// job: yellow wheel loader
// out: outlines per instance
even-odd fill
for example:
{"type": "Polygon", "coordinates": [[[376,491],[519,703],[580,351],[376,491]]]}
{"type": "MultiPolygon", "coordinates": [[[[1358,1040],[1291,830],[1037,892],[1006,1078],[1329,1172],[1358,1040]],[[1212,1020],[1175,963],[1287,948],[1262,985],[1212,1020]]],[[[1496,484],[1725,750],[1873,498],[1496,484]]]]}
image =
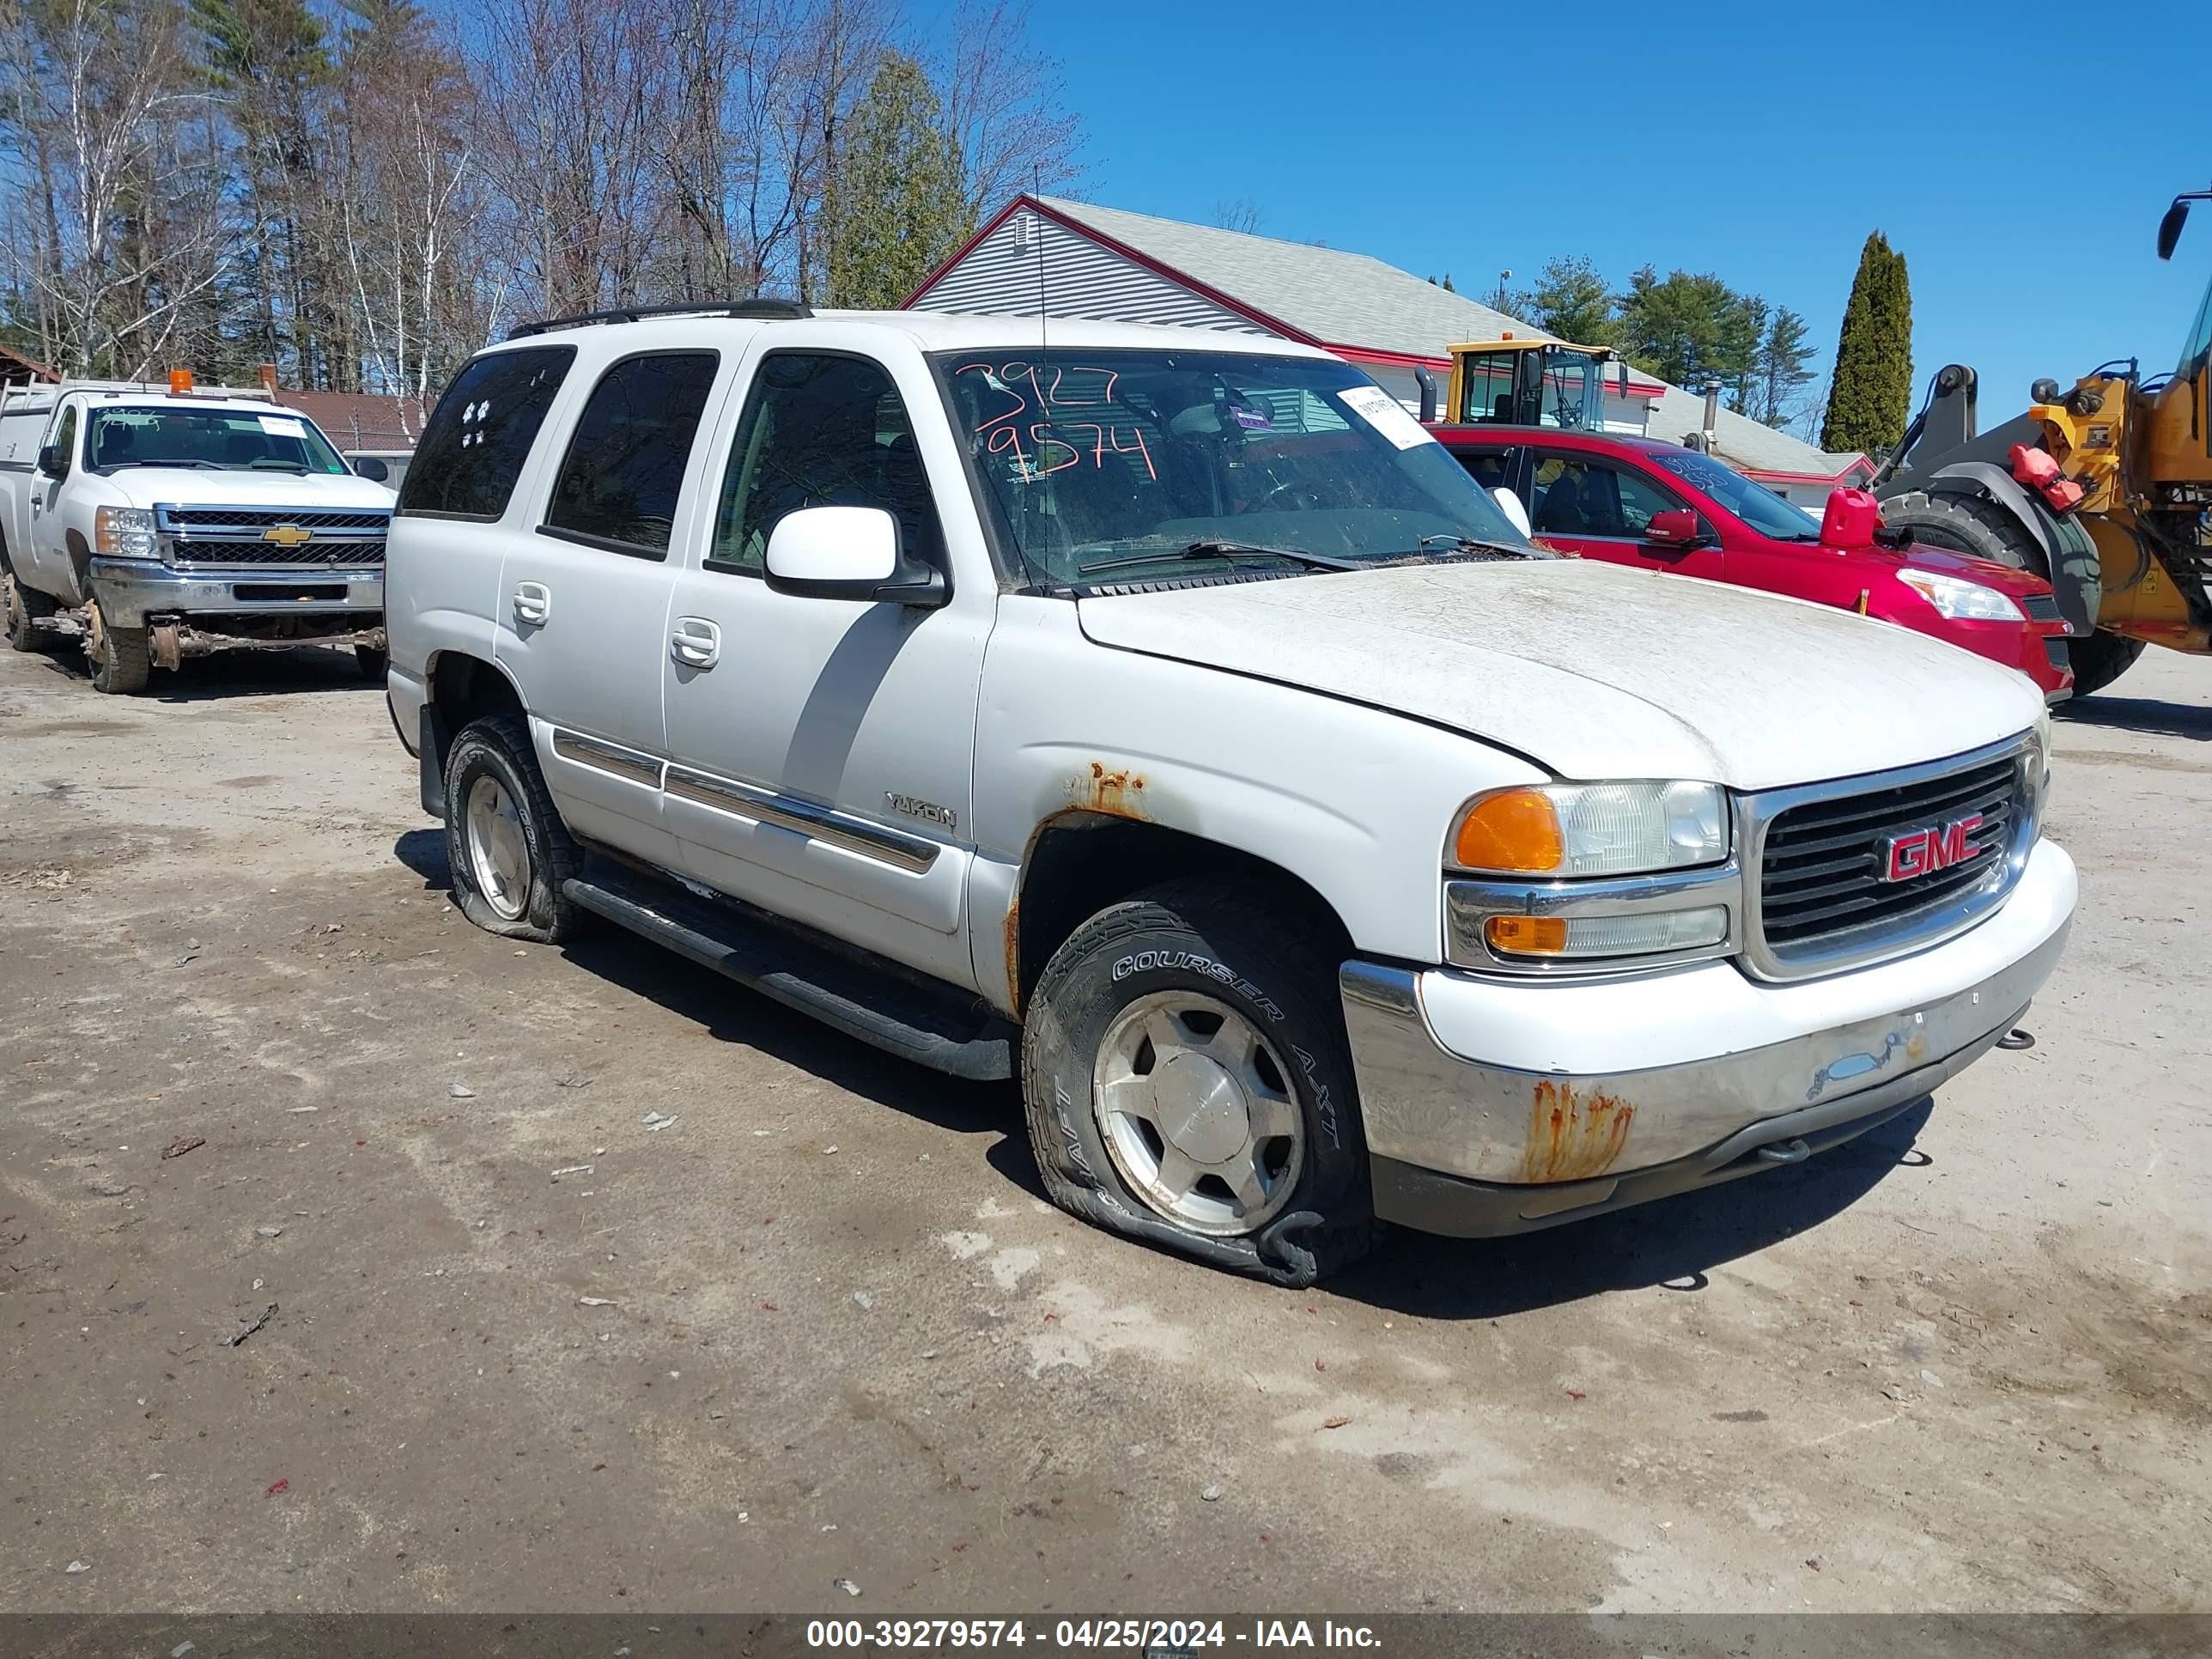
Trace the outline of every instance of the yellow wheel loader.
{"type": "MultiPolygon", "coordinates": [[[[1955,363],[1936,374],[1926,402],[1872,483],[1887,524],[1910,528],[1915,538],[2029,569],[2051,581],[2069,624],[2076,696],[2108,686],[2151,642],[2195,653],[2212,651],[2212,416],[2208,409],[2208,347],[2212,345],[2212,282],[2208,283],[2174,372],[2144,379],[2134,360],[2105,364],[2064,391],[2049,378],[2034,382],[2029,410],[1987,433],[1977,432],[1975,372],[1955,363]]],[[[2171,258],[2192,201],[2212,201],[2212,190],[2178,196],[2158,229],[2158,257],[2171,258]]]]}

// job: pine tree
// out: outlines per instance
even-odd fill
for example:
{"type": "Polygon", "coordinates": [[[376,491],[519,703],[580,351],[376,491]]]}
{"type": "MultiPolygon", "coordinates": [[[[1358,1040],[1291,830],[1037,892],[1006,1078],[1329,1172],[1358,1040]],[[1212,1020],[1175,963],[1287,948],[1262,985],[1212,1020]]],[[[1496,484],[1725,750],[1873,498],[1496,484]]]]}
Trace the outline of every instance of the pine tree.
{"type": "Polygon", "coordinates": [[[1900,440],[1909,415],[1911,391],[1911,298],[1906,263],[1878,229],[1868,236],[1844,315],[1821,447],[1830,452],[1883,454],[1900,440]]]}
{"type": "Polygon", "coordinates": [[[828,291],[831,305],[864,308],[893,308],[974,230],[973,213],[964,193],[961,150],[943,124],[941,102],[921,64],[899,51],[885,52],[862,101],[842,125],[835,169],[825,192],[822,216],[828,291]]]}
{"type": "Polygon", "coordinates": [[[1587,255],[1550,258],[1532,287],[1510,295],[1506,309],[1513,315],[1568,342],[1592,346],[1614,344],[1620,332],[1614,315],[1615,301],[1607,282],[1587,255]]]}

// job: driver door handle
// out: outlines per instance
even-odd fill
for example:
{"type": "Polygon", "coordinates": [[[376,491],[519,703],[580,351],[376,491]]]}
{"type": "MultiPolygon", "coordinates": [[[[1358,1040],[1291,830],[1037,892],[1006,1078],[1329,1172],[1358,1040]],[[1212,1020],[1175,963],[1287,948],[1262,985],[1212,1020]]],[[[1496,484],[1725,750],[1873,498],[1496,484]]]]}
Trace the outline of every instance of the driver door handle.
{"type": "Polygon", "coordinates": [[[532,626],[543,626],[550,619],[550,590],[544,584],[533,581],[523,581],[517,584],[513,595],[514,615],[520,623],[532,626]]]}
{"type": "Polygon", "coordinates": [[[700,671],[711,670],[719,660],[721,636],[719,626],[710,620],[695,617],[677,617],[670,640],[671,656],[680,664],[700,671]]]}

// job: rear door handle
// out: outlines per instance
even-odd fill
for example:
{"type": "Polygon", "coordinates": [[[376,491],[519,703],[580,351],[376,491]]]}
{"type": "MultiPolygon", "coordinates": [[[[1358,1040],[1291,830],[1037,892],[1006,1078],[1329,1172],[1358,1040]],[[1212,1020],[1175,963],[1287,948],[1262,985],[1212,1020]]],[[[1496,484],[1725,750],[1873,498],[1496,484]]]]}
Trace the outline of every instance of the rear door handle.
{"type": "Polygon", "coordinates": [[[677,662],[698,670],[711,669],[718,662],[721,637],[718,624],[708,619],[693,617],[677,617],[670,640],[671,654],[677,662]]]}
{"type": "Polygon", "coordinates": [[[513,596],[513,608],[517,622],[532,626],[542,626],[550,619],[550,592],[545,585],[532,580],[518,583],[513,596]]]}

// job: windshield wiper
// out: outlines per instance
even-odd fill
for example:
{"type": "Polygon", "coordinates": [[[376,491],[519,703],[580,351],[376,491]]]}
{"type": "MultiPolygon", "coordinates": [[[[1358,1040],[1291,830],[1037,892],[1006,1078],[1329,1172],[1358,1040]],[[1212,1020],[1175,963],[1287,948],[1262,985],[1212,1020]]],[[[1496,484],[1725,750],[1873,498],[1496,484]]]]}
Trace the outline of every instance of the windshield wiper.
{"type": "Polygon", "coordinates": [[[1291,562],[1316,569],[1340,571],[1366,568],[1372,561],[1337,558],[1296,549],[1202,538],[1174,550],[1112,556],[1083,567],[1079,574],[1087,576],[1099,570],[1203,559],[1220,559],[1231,562],[1263,559],[1291,562]]]}
{"type": "Polygon", "coordinates": [[[221,470],[216,464],[202,459],[178,458],[173,459],[133,457],[106,464],[97,470],[109,471],[131,467],[172,467],[221,470]]]}
{"type": "Polygon", "coordinates": [[[1434,544],[1444,544],[1455,553],[1515,559],[1541,558],[1545,556],[1541,550],[1529,544],[1479,538],[1455,533],[1426,535],[1419,538],[1419,552],[1427,553],[1434,544]]]}

